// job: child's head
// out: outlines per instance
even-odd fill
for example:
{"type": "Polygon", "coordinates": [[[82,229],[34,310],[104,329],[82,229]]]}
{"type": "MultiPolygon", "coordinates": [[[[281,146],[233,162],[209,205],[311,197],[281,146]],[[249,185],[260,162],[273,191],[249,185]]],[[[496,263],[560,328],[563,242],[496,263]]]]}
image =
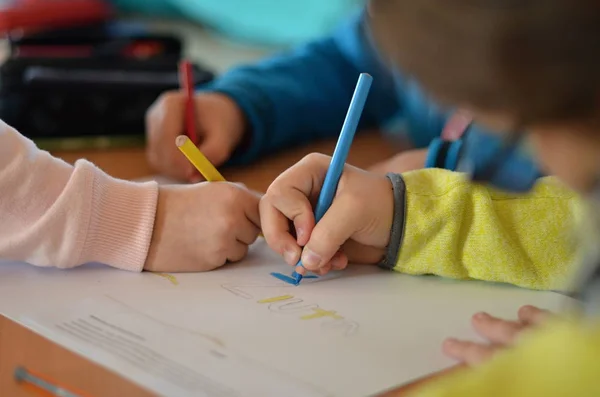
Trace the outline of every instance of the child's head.
{"type": "Polygon", "coordinates": [[[405,73],[412,75],[431,93],[442,102],[471,110],[479,121],[497,130],[508,132],[518,130],[526,130],[541,164],[549,173],[558,176],[575,188],[585,192],[597,184],[600,173],[600,2],[592,0],[371,0],[370,7],[372,28],[383,51],[405,73]]]}

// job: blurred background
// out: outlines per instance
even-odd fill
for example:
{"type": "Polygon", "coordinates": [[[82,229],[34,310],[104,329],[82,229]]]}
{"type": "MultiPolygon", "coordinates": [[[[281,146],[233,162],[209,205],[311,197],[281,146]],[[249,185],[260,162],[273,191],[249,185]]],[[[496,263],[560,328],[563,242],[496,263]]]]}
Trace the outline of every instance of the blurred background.
{"type": "Polygon", "coordinates": [[[361,5],[362,0],[268,0],[111,0],[119,10],[127,12],[140,12],[149,15],[187,19],[206,26],[226,36],[245,42],[263,45],[284,45],[296,44],[325,34],[341,19],[351,11],[361,5]]]}
{"type": "Polygon", "coordinates": [[[178,88],[177,64],[185,57],[193,62],[197,85],[209,81],[232,67],[256,61],[273,53],[327,34],[344,18],[362,6],[366,0],[0,0],[0,28],[4,34],[2,42],[2,65],[0,69],[0,118],[15,127],[45,149],[60,150],[139,145],[143,143],[143,119],[146,108],[165,90],[178,88]]]}

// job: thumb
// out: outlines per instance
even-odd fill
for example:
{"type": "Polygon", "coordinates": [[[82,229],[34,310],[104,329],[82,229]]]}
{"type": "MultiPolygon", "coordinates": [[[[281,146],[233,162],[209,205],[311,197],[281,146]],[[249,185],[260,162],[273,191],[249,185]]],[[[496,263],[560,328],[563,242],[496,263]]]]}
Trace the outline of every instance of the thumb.
{"type": "Polygon", "coordinates": [[[214,166],[219,166],[228,160],[229,154],[229,148],[226,139],[224,139],[223,134],[216,131],[212,131],[204,136],[202,138],[201,144],[199,145],[199,149],[207,158],[214,166]]]}
{"type": "Polygon", "coordinates": [[[338,197],[333,204],[314,228],[307,243],[304,248],[301,258],[303,266],[310,271],[316,271],[329,263],[342,246],[356,232],[357,217],[349,216],[352,212],[352,208],[349,207],[343,197],[338,197]]]}

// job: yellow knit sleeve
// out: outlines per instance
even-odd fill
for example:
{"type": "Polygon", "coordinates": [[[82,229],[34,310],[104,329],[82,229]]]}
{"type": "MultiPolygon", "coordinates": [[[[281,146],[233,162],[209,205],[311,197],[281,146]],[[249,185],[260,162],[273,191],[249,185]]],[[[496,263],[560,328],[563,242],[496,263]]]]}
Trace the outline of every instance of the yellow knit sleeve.
{"type": "Polygon", "coordinates": [[[501,353],[490,362],[480,367],[455,373],[416,390],[409,397],[521,397],[542,396],[546,397],[585,396],[600,396],[600,381],[597,376],[600,365],[600,324],[587,324],[565,323],[548,325],[543,330],[534,332],[526,336],[517,347],[501,353]]]}
{"type": "Polygon", "coordinates": [[[462,174],[440,169],[424,169],[403,174],[406,187],[406,206],[404,235],[394,270],[414,275],[431,274],[458,279],[474,279],[507,283],[531,289],[565,289],[575,263],[576,245],[572,234],[575,222],[583,210],[581,198],[551,177],[543,178],[538,182],[533,191],[525,195],[508,194],[469,182],[462,174]]]}

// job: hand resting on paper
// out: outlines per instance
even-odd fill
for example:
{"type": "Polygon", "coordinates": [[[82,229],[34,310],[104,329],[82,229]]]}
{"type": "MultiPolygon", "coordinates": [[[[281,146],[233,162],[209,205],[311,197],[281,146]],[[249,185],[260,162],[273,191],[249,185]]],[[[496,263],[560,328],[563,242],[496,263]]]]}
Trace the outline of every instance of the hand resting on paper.
{"type": "Polygon", "coordinates": [[[260,201],[260,211],[262,230],[268,245],[276,252],[280,254],[289,265],[294,266],[301,256],[305,269],[322,275],[333,269],[340,270],[346,267],[349,261],[357,263],[374,264],[382,260],[389,240],[394,208],[394,200],[391,182],[384,176],[375,174],[347,165],[340,180],[335,198],[332,205],[316,227],[313,208],[319,195],[331,158],[320,154],[311,154],[283,173],[274,181],[260,201]]]}
{"type": "Polygon", "coordinates": [[[258,211],[259,195],[237,184],[221,182],[186,185],[160,186],[158,204],[154,229],[148,256],[144,268],[149,271],[184,272],[208,271],[224,265],[228,261],[239,261],[246,256],[249,245],[255,241],[260,231],[260,219],[258,211]]]}
{"type": "MultiPolygon", "coordinates": [[[[177,148],[174,143],[177,136],[185,133],[185,93],[178,91],[169,91],[160,96],[148,110],[146,115],[147,155],[149,162],[156,170],[169,177],[192,182],[200,182],[203,178],[177,148]]],[[[235,102],[226,95],[214,93],[203,93],[195,96],[197,130],[200,141],[199,148],[212,164],[218,167],[228,160],[231,155],[241,142],[246,126],[245,116],[235,102]]]]}
{"type": "Polygon", "coordinates": [[[545,322],[550,315],[548,311],[531,306],[522,306],[518,312],[518,321],[505,320],[494,317],[486,313],[477,313],[472,318],[472,324],[478,334],[487,341],[483,343],[459,340],[451,338],[447,339],[443,345],[443,350],[445,354],[457,360],[462,363],[472,366],[479,364],[488,360],[497,352],[510,347],[517,343],[519,338],[523,332],[536,327],[545,322]]]}

